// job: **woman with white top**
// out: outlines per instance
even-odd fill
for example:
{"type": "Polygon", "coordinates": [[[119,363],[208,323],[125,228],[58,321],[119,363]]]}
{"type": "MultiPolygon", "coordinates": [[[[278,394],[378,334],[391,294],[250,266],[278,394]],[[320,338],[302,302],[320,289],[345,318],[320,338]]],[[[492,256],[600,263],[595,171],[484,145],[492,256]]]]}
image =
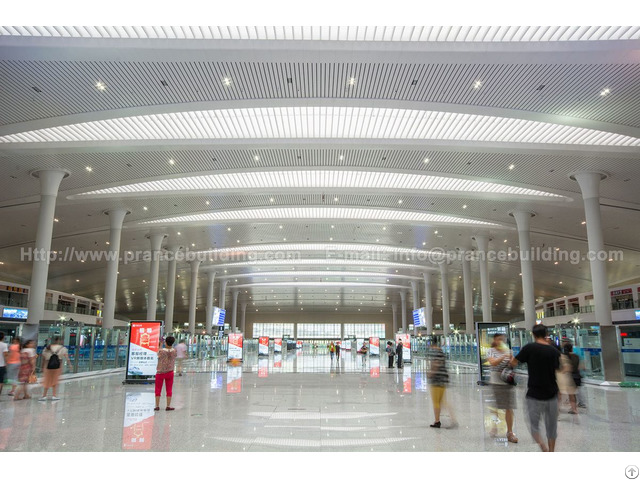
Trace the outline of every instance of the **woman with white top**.
{"type": "MultiPolygon", "coordinates": [[[[496,403],[496,409],[501,410],[505,410],[505,418],[507,426],[507,440],[512,443],[517,443],[519,439],[513,434],[514,414],[514,410],[516,406],[515,394],[513,386],[508,384],[502,380],[501,375],[502,371],[509,366],[509,362],[512,360],[513,356],[505,341],[505,335],[497,333],[494,336],[492,344],[487,355],[487,361],[491,367],[490,378],[490,383],[492,387],[496,403]]],[[[495,424],[490,432],[493,437],[497,434],[497,427],[495,424]]]]}

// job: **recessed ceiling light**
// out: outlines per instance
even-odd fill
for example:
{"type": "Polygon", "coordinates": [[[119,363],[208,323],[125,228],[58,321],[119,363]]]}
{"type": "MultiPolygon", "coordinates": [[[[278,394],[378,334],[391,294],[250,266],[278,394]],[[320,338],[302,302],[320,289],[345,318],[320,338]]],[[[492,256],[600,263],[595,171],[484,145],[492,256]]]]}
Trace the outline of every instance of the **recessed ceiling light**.
{"type": "Polygon", "coordinates": [[[229,77],[225,77],[223,80],[223,84],[226,86],[230,86],[231,84],[231,79],[229,77]]]}
{"type": "Polygon", "coordinates": [[[507,243],[508,240],[506,239],[504,239],[504,243],[507,243]]]}
{"type": "Polygon", "coordinates": [[[509,170],[512,170],[516,167],[514,166],[516,165],[512,164],[508,166],[509,170]]]}
{"type": "Polygon", "coordinates": [[[270,199],[271,204],[272,203],[274,202],[274,198],[272,196],[270,199]]]}
{"type": "Polygon", "coordinates": [[[107,244],[105,245],[110,245],[110,242],[108,241],[104,242],[107,244]]]}
{"type": "Polygon", "coordinates": [[[59,219],[58,218],[54,218],[54,222],[59,222],[59,219]]]}
{"type": "Polygon", "coordinates": [[[261,158],[257,155],[255,155],[254,158],[255,161],[259,161],[260,159],[261,158]]]}
{"type": "Polygon", "coordinates": [[[426,164],[427,162],[428,164],[430,160],[429,158],[426,158],[422,161],[426,164]]]}
{"type": "Polygon", "coordinates": [[[146,211],[148,210],[148,207],[144,206],[143,205],[143,210],[146,211]]]}
{"type": "Polygon", "coordinates": [[[560,262],[556,261],[555,260],[554,265],[558,265],[559,263],[560,262]]]}
{"type": "Polygon", "coordinates": [[[279,229],[283,229],[283,225],[279,225],[279,229]]]}
{"type": "Polygon", "coordinates": [[[559,281],[559,284],[563,284],[563,282],[561,281],[559,281]]]}
{"type": "Polygon", "coordinates": [[[191,246],[194,247],[195,247],[195,243],[192,243],[191,246]]]}
{"type": "Polygon", "coordinates": [[[337,202],[339,200],[338,197],[334,197],[334,201],[337,202]]]}
{"type": "Polygon", "coordinates": [[[340,155],[339,158],[339,160],[343,160],[344,159],[344,155],[340,155]]]}
{"type": "Polygon", "coordinates": [[[463,209],[466,209],[467,207],[466,203],[465,205],[462,206],[463,209]]]}
{"type": "Polygon", "coordinates": [[[227,231],[231,231],[231,227],[229,227],[228,226],[227,231]]]}
{"type": "Polygon", "coordinates": [[[377,237],[376,242],[379,242],[379,238],[378,239],[377,237]]]}
{"type": "Polygon", "coordinates": [[[97,81],[95,85],[95,88],[101,91],[103,91],[107,88],[106,87],[105,83],[101,81],[97,81]]]}
{"type": "Polygon", "coordinates": [[[581,224],[584,225],[586,224],[586,221],[582,221],[581,224]]]}
{"type": "Polygon", "coordinates": [[[330,241],[333,241],[333,237],[330,237],[330,241]]]}
{"type": "Polygon", "coordinates": [[[91,166],[87,166],[85,167],[86,171],[90,172],[92,171],[92,167],[91,166]]]}
{"type": "Polygon", "coordinates": [[[435,230],[434,233],[435,234],[437,235],[438,234],[438,230],[435,230]]]}
{"type": "Polygon", "coordinates": [[[422,245],[425,246],[426,244],[426,242],[422,242],[422,245]]]}
{"type": "Polygon", "coordinates": [[[474,82],[473,87],[474,89],[478,89],[482,86],[482,82],[478,80],[474,82]]]}
{"type": "Polygon", "coordinates": [[[76,278],[76,282],[79,282],[81,280],[77,279],[76,278]]]}
{"type": "Polygon", "coordinates": [[[402,204],[403,202],[403,200],[401,199],[397,201],[399,202],[397,203],[402,204]]]}
{"type": "Polygon", "coordinates": [[[173,159],[169,159],[168,162],[170,165],[174,165],[175,164],[175,160],[173,159]]]}
{"type": "Polygon", "coordinates": [[[181,232],[177,232],[177,235],[181,235],[181,232]]]}
{"type": "Polygon", "coordinates": [[[386,230],[387,229],[385,225],[383,228],[383,230],[386,230]]]}
{"type": "Polygon", "coordinates": [[[355,85],[356,81],[357,80],[353,77],[350,77],[348,84],[351,86],[355,85]]]}
{"type": "Polygon", "coordinates": [[[286,238],[283,238],[283,241],[286,241],[286,238]]]}
{"type": "Polygon", "coordinates": [[[600,92],[601,97],[602,96],[606,96],[610,93],[610,89],[608,88],[606,88],[600,92]]]}
{"type": "Polygon", "coordinates": [[[237,243],[240,243],[240,240],[238,238],[237,243]]]}
{"type": "Polygon", "coordinates": [[[204,203],[206,203],[206,205],[210,205],[210,202],[208,200],[204,203]]]}

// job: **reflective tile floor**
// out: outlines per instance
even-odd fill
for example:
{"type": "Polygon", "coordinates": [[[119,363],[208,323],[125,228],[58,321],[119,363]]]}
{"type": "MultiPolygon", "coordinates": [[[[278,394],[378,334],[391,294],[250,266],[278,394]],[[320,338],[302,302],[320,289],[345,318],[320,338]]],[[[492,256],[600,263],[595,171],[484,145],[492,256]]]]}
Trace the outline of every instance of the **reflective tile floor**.
{"type": "MultiPolygon", "coordinates": [[[[246,359],[242,367],[229,367],[222,360],[190,362],[183,377],[175,377],[173,404],[175,412],[154,411],[153,385],[122,385],[123,374],[69,381],[61,384],[58,402],[37,402],[41,387],[34,387],[32,400],[13,402],[5,390],[0,397],[0,451],[401,451],[538,451],[526,428],[523,409],[524,385],[517,386],[518,405],[515,430],[521,441],[517,444],[506,443],[503,415],[491,410],[492,399],[488,387],[476,386],[477,374],[474,368],[450,365],[451,383],[447,394],[459,423],[458,428],[450,428],[450,417],[443,415],[443,429],[428,428],[434,419],[426,380],[425,361],[418,359],[400,371],[386,368],[386,358],[365,360],[349,352],[338,362],[325,355],[293,352],[287,355],[259,359],[254,355],[246,359]],[[497,437],[488,434],[494,424],[498,427],[497,437]]],[[[557,451],[640,451],[640,390],[585,387],[588,408],[579,415],[560,414],[557,451]]]]}

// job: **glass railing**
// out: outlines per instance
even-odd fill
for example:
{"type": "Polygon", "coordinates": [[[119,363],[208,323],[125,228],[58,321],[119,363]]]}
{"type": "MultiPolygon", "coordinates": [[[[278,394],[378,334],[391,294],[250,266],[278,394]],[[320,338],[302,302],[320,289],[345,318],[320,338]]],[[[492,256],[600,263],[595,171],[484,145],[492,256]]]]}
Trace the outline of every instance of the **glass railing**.
{"type": "Polygon", "coordinates": [[[83,306],[74,306],[70,305],[60,304],[45,303],[44,309],[50,311],[54,311],[68,313],[79,314],[93,316],[97,316],[97,310],[88,308],[83,306]]]}
{"type": "Polygon", "coordinates": [[[612,303],[612,310],[620,310],[633,309],[640,308],[640,301],[639,301],[627,300],[629,301],[612,303]]]}
{"type": "Polygon", "coordinates": [[[0,305],[5,306],[11,307],[26,308],[28,307],[28,299],[26,298],[15,299],[11,298],[12,299],[5,299],[1,301],[0,300],[0,305]]]}

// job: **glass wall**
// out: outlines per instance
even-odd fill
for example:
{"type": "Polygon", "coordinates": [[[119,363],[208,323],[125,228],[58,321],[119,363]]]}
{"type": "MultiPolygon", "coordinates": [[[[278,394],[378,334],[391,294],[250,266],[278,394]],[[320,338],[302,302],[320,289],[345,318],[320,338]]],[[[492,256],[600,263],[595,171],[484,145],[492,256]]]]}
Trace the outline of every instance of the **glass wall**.
{"type": "MultiPolygon", "coordinates": [[[[273,338],[281,338],[285,335],[294,336],[294,323],[253,323],[253,338],[258,338],[262,336],[273,338]]],[[[300,332],[297,333],[300,337],[300,332]]]]}
{"type": "Polygon", "coordinates": [[[363,338],[373,337],[386,338],[385,333],[385,324],[384,323],[380,324],[344,324],[344,333],[346,337],[350,337],[363,338]]]}
{"type": "Polygon", "coordinates": [[[340,338],[341,331],[340,324],[308,324],[302,323],[298,324],[297,339],[314,338],[333,338],[337,339],[340,338]]]}

